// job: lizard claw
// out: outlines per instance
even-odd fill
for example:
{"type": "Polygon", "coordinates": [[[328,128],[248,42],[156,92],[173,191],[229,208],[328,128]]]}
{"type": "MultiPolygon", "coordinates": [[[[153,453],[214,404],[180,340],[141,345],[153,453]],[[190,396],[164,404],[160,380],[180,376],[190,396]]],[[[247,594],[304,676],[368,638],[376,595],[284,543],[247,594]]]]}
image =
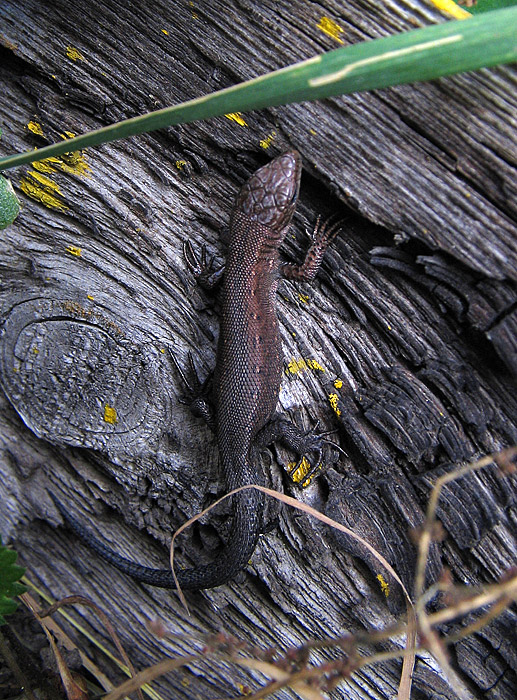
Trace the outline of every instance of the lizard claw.
{"type": "Polygon", "coordinates": [[[212,253],[209,260],[207,254],[207,248],[206,244],[202,244],[200,260],[198,257],[190,240],[188,240],[183,242],[183,252],[186,264],[192,273],[196,278],[203,274],[213,266],[214,256],[212,253]]]}
{"type": "Polygon", "coordinates": [[[313,229],[308,234],[314,243],[324,240],[326,241],[327,245],[331,242],[342,229],[343,220],[339,219],[337,215],[333,215],[321,222],[321,217],[319,214],[313,229]]]}
{"type": "Polygon", "coordinates": [[[192,354],[189,350],[188,355],[188,375],[180,365],[174,353],[169,349],[169,354],[174,365],[185,387],[186,391],[185,395],[179,399],[180,403],[188,405],[195,416],[203,418],[207,424],[212,428],[215,422],[213,409],[207,397],[210,393],[211,375],[208,376],[205,382],[201,382],[199,378],[192,354]]]}
{"type": "Polygon", "coordinates": [[[321,456],[322,448],[322,437],[327,433],[318,433],[317,430],[319,426],[319,419],[315,424],[304,432],[302,434],[300,438],[299,453],[303,454],[307,452],[316,452],[318,455],[318,460],[321,456]]]}
{"type": "Polygon", "coordinates": [[[289,264],[287,263],[283,264],[281,271],[282,275],[288,279],[300,281],[309,281],[313,280],[317,273],[329,244],[333,239],[341,230],[342,220],[333,220],[333,216],[321,223],[321,217],[318,216],[313,230],[309,235],[312,242],[306,254],[304,262],[300,265],[289,264]]]}
{"type": "Polygon", "coordinates": [[[322,466],[323,445],[329,445],[346,456],[346,454],[340,446],[326,438],[332,431],[318,432],[319,420],[315,425],[303,433],[300,437],[297,449],[302,456],[293,468],[289,470],[289,474],[294,482],[303,488],[309,485],[315,475],[322,466]],[[309,460],[305,455],[312,452],[314,456],[309,460]]]}
{"type": "Polygon", "coordinates": [[[190,240],[183,242],[183,255],[187,266],[198,283],[205,289],[212,289],[222,278],[223,267],[216,268],[214,265],[215,255],[208,256],[207,247],[203,244],[199,258],[190,240]]]}

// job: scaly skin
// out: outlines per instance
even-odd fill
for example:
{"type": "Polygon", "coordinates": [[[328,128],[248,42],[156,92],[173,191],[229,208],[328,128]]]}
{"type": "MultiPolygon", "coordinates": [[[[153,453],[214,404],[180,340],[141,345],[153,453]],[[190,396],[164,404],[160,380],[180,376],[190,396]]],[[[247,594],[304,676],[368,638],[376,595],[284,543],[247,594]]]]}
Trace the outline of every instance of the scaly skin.
{"type": "MultiPolygon", "coordinates": [[[[273,420],[281,381],[281,346],[276,309],[276,293],[280,275],[296,279],[313,279],[327,245],[331,231],[320,229],[303,266],[281,265],[279,258],[279,247],[285,237],[295,209],[301,173],[301,160],[297,151],[288,151],[255,172],[239,193],[231,216],[229,252],[224,275],[220,337],[214,381],[217,439],[225,482],[229,490],[250,484],[263,484],[264,479],[250,455],[258,434],[267,435],[266,443],[281,437],[300,453],[307,449],[320,449],[320,436],[303,434],[285,420],[273,420]]],[[[209,564],[176,573],[180,587],[185,590],[215,587],[227,582],[246,566],[254,551],[261,530],[265,496],[255,489],[247,489],[233,496],[233,524],[229,540],[223,552],[209,564]]],[[[119,556],[90,535],[83,526],[70,516],[62,505],[53,497],[57,506],[72,529],[104,558],[137,580],[154,586],[176,588],[171,571],[141,566],[119,556]]],[[[199,267],[199,278],[208,271],[199,267]]]]}

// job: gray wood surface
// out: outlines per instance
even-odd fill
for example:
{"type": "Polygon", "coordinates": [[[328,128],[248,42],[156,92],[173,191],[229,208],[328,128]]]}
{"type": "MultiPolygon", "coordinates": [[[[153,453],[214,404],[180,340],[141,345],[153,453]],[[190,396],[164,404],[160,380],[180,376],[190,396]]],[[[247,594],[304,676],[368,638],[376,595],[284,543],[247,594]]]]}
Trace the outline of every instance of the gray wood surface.
{"type": "MultiPolygon", "coordinates": [[[[285,246],[285,258],[299,260],[308,241],[303,230],[321,216],[338,215],[344,223],[313,286],[284,283],[278,301],[287,370],[278,407],[307,429],[319,420],[349,456],[328,450],[324,473],[304,492],[291,485],[282,467],[294,458],[279,447],[261,457],[269,484],[351,524],[383,552],[410,586],[415,553],[407,531],[420,523],[433,481],[454,464],[517,442],[515,375],[517,311],[515,68],[504,67],[437,81],[243,115],[245,127],[225,117],[98,147],[75,161],[45,173],[26,166],[8,174],[24,203],[20,218],[2,234],[0,246],[1,379],[5,394],[0,397],[0,534],[16,548],[31,580],[54,599],[80,591],[109,612],[137,669],[190,646],[155,639],[145,624],[159,616],[174,632],[198,634],[221,629],[262,646],[284,647],[389,623],[401,610],[396,592],[386,601],[377,584],[375,564],[350,544],[306,517],[281,508],[278,527],[262,537],[248,570],[229,586],[188,596],[190,617],[174,593],[140,586],[101,561],[65,528],[47,493],[51,491],[116,550],[147,565],[166,566],[171,532],[223,493],[214,437],[180,402],[182,386],[169,357],[173,350],[183,362],[189,348],[203,377],[213,368],[217,331],[217,303],[194,287],[181,256],[185,237],[221,256],[219,236],[228,222],[233,197],[248,174],[289,145],[300,149],[304,162],[301,198],[293,232],[285,246]],[[337,394],[336,413],[327,397],[337,394]]],[[[5,0],[0,4],[1,155],[30,148],[216,90],[339,46],[317,28],[322,16],[340,24],[345,45],[445,19],[425,2],[240,2],[150,3],[5,0]],[[27,128],[31,121],[41,125],[43,137],[27,128]]],[[[495,580],[516,561],[515,483],[490,468],[446,490],[439,513],[448,537],[432,551],[429,580],[447,565],[458,582],[474,585],[495,580]]],[[[452,650],[452,661],[470,698],[513,699],[516,687],[515,614],[512,610],[452,650]]],[[[256,678],[233,666],[208,662],[168,676],[155,684],[163,698],[235,697],[242,686],[256,687],[256,678]]],[[[181,538],[176,553],[182,566],[209,559],[228,531],[228,507],[224,506],[181,538]]],[[[334,698],[393,698],[401,668],[396,661],[364,669],[334,691],[334,698]]],[[[432,660],[422,658],[415,669],[415,698],[456,698],[432,660]]],[[[82,608],[75,613],[96,637],[106,638],[96,619],[82,608]]],[[[122,678],[85,641],[78,641],[115,680],[122,678]]]]}

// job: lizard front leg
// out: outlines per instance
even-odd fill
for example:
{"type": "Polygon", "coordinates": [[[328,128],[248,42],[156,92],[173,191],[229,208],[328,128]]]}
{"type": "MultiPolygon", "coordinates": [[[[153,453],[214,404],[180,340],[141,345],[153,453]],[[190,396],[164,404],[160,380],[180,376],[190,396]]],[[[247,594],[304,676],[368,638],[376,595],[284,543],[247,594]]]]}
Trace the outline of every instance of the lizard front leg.
{"type": "Polygon", "coordinates": [[[284,263],[280,265],[280,272],[281,276],[287,279],[298,281],[312,281],[315,277],[321,264],[323,258],[329,244],[341,229],[341,222],[339,221],[333,223],[328,219],[322,223],[320,217],[318,217],[311,237],[312,243],[307,252],[304,261],[301,265],[290,263],[284,263]]]}
{"type": "Polygon", "coordinates": [[[199,285],[206,290],[212,290],[219,286],[223,279],[224,273],[224,265],[217,267],[213,266],[215,257],[213,254],[208,257],[207,248],[204,244],[201,249],[201,255],[198,257],[190,240],[183,242],[183,254],[187,266],[199,285]]]}

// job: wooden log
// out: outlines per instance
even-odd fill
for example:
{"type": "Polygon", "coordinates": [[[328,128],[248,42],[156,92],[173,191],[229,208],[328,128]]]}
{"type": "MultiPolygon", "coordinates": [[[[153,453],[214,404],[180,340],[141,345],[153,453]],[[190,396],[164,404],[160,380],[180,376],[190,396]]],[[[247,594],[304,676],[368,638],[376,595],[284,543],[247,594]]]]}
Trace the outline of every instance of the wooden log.
{"type": "MultiPolygon", "coordinates": [[[[338,214],[345,222],[313,286],[285,283],[278,300],[287,370],[278,407],[306,428],[319,421],[348,456],[328,450],[324,472],[303,492],[291,484],[283,468],[293,457],[280,447],[260,457],[268,483],[350,524],[376,545],[411,587],[416,554],[408,530],[420,524],[436,476],[458,463],[517,441],[515,386],[516,172],[514,67],[504,67],[436,81],[243,115],[244,125],[226,117],[156,132],[57,161],[8,173],[24,202],[21,216],[2,236],[0,250],[1,376],[0,533],[16,548],[30,580],[53,599],[79,591],[108,611],[137,669],[192,648],[187,641],[156,640],[145,624],[159,616],[174,633],[194,634],[222,630],[263,647],[284,649],[304,642],[387,625],[400,614],[400,598],[383,596],[375,563],[350,543],[311,519],[280,507],[278,527],[263,536],[247,571],[229,586],[189,595],[190,617],[173,593],[136,584],[99,559],[65,528],[47,493],[56,493],[70,511],[116,550],[146,565],[166,566],[171,532],[224,493],[213,435],[178,400],[183,389],[169,357],[171,349],[182,359],[190,349],[203,377],[213,368],[217,331],[217,303],[194,287],[181,256],[183,239],[222,255],[219,234],[227,224],[233,197],[250,172],[289,145],[300,149],[304,160],[301,200],[293,232],[284,248],[286,259],[299,260],[307,242],[302,230],[320,215],[338,214]]],[[[418,0],[308,4],[303,2],[247,3],[178,3],[54,2],[49,8],[34,0],[9,0],[1,6],[2,155],[23,150],[213,91],[336,47],[444,20],[438,11],[418,0]],[[339,42],[321,31],[323,16],[340,26],[339,42]]],[[[515,484],[492,467],[447,488],[438,511],[448,537],[433,548],[428,574],[431,582],[446,565],[456,582],[473,585],[495,581],[515,562],[515,484]]],[[[512,609],[452,648],[452,663],[469,697],[513,698],[516,685],[515,614],[512,609]]],[[[258,675],[211,660],[160,679],[155,685],[163,698],[230,697],[258,683],[258,675]]],[[[182,566],[210,560],[228,532],[228,508],[225,504],[180,538],[175,555],[182,566]]],[[[366,667],[339,686],[332,697],[392,698],[400,676],[399,661],[366,667]]],[[[415,698],[458,698],[431,658],[421,658],[414,671],[415,698]]],[[[108,644],[106,632],[89,610],[78,608],[75,614],[96,638],[108,644]]],[[[78,642],[116,682],[123,677],[81,638],[78,642]]]]}

